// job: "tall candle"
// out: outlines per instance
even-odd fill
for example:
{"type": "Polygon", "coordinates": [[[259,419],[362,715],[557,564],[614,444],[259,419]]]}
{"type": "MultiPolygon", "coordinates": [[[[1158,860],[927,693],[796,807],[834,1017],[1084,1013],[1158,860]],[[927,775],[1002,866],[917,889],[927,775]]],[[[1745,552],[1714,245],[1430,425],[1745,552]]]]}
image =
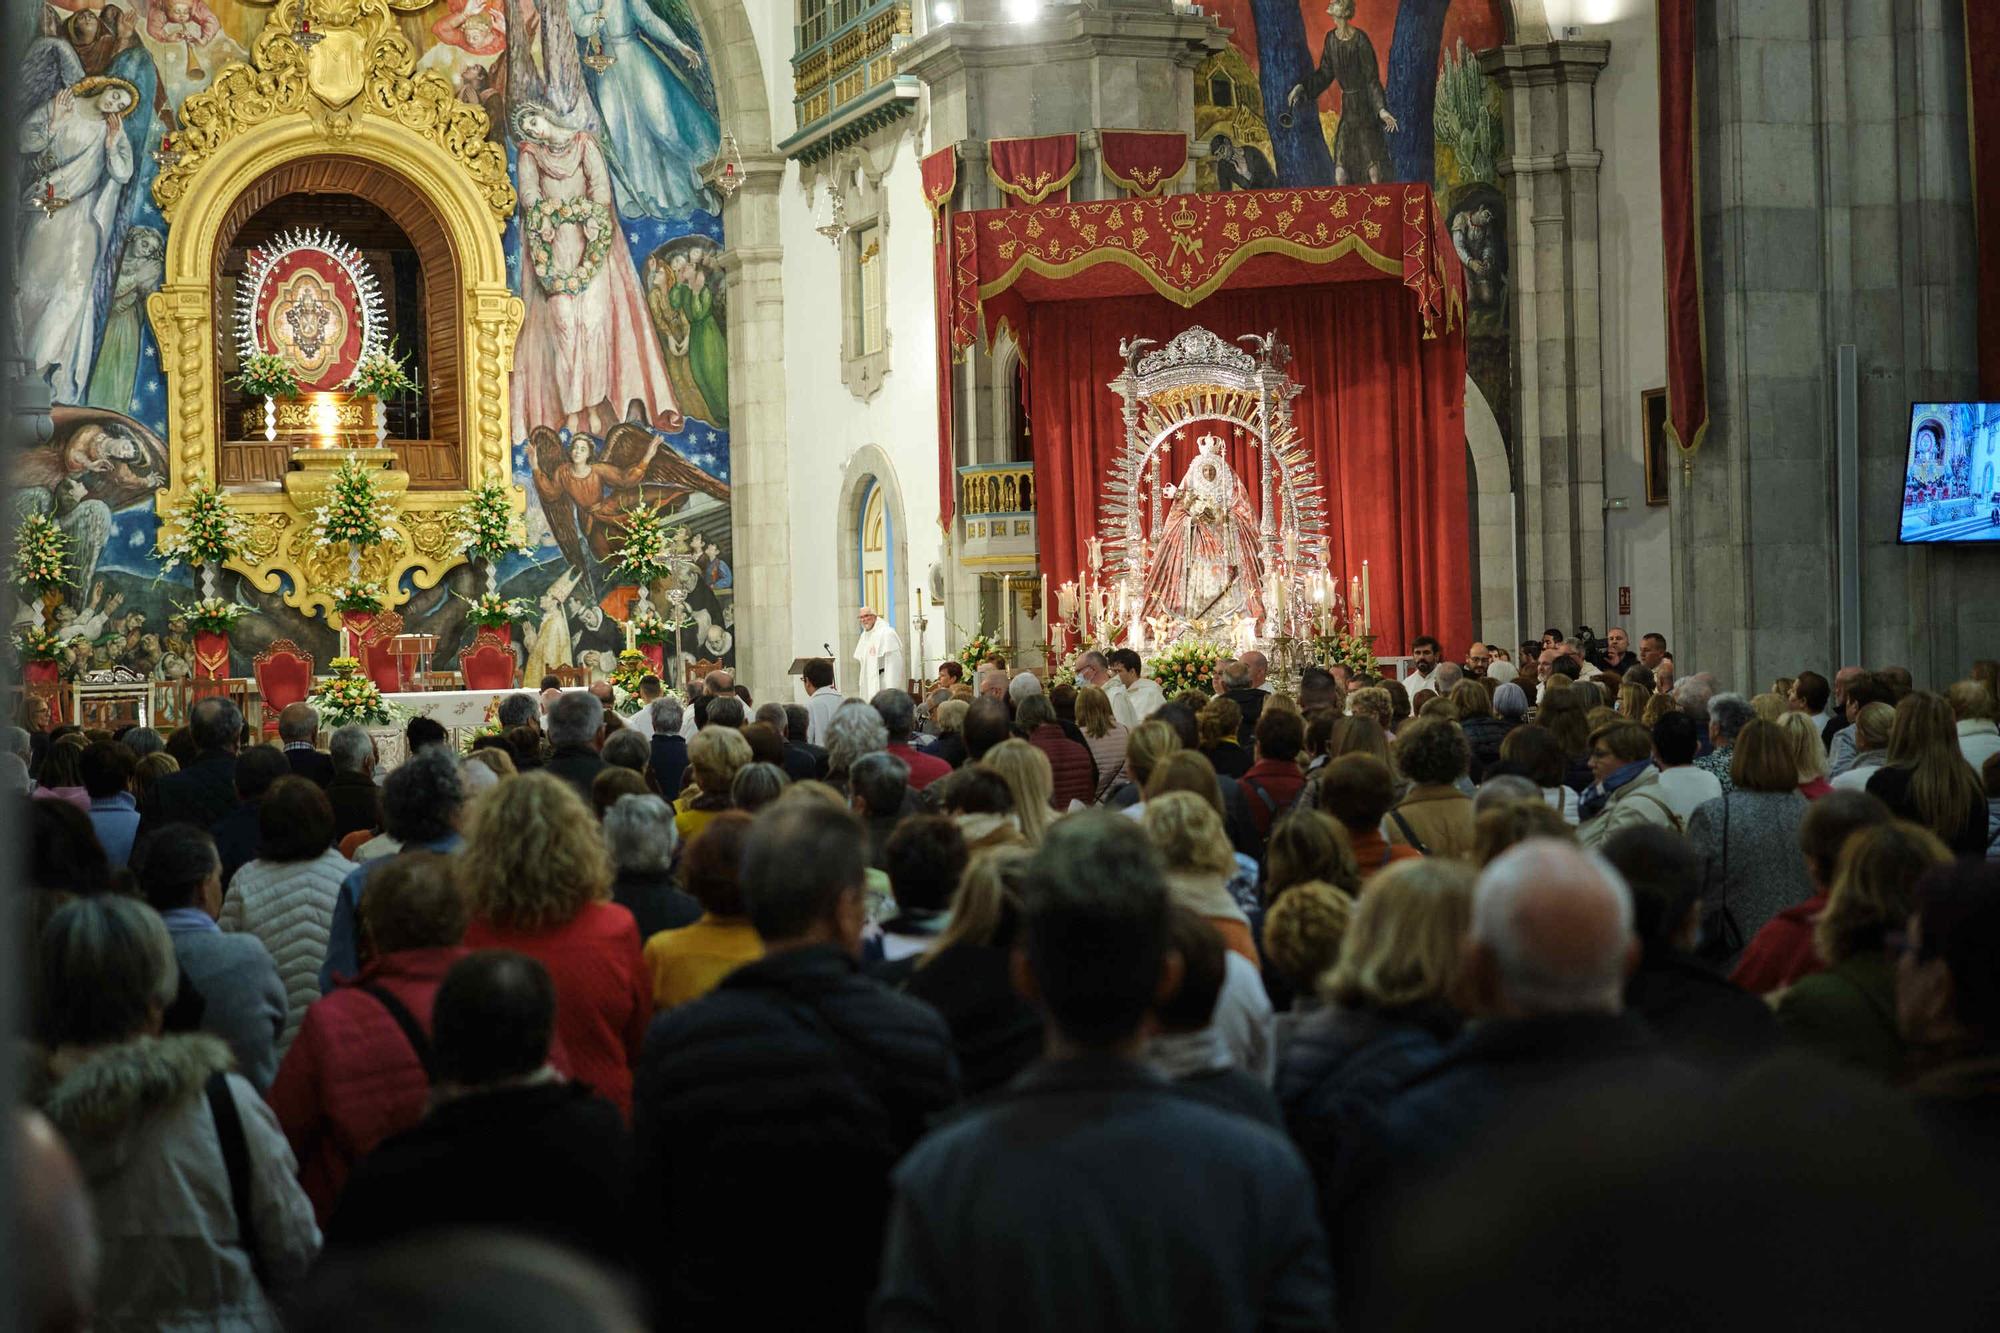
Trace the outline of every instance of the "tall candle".
{"type": "Polygon", "coordinates": [[[1364,559],[1362,578],[1362,616],[1364,633],[1372,632],[1372,607],[1369,562],[1364,559]]]}
{"type": "Polygon", "coordinates": [[[1049,590],[1049,577],[1044,572],[1041,577],[1041,598],[1039,611],[1043,624],[1045,644],[1054,644],[1053,619],[1050,613],[1049,590]]]}

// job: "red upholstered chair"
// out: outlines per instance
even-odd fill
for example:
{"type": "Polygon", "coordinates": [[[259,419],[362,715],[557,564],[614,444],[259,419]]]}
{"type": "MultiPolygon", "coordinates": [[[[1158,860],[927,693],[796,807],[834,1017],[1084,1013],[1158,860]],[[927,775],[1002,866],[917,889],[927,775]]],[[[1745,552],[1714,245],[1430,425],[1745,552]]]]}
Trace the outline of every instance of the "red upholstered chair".
{"type": "Polygon", "coordinates": [[[285,706],[306,699],[313,683],[314,658],[288,639],[278,639],[253,658],[253,672],[262,702],[262,731],[269,736],[277,731],[279,714],[285,706]]]}
{"type": "Polygon", "coordinates": [[[393,611],[375,615],[362,636],[361,654],[362,672],[384,693],[400,692],[404,688],[399,664],[389,649],[389,641],[403,632],[403,619],[393,611]]]}
{"type": "Polygon", "coordinates": [[[513,688],[515,681],[515,660],[508,646],[489,630],[481,630],[476,636],[472,646],[462,651],[459,656],[460,671],[466,690],[507,690],[513,688]]]}

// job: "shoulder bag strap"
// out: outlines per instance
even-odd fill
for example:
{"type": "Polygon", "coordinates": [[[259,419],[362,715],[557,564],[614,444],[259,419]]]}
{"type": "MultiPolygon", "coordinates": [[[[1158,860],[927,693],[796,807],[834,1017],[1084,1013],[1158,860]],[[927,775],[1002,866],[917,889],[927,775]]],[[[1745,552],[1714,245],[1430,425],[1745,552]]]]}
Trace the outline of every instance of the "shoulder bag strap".
{"type": "Polygon", "coordinates": [[[1274,819],[1279,812],[1278,805],[1261,783],[1246,776],[1239,784],[1250,789],[1265,809],[1269,817],[1274,819]]]}
{"type": "Polygon", "coordinates": [[[266,1284],[263,1261],[256,1231],[251,1193],[251,1171],[247,1142],[237,1106],[228,1085],[226,1071],[216,1071],[206,1081],[206,1093],[227,1175],[232,1207],[238,1228],[240,1245],[246,1253],[260,1286],[266,1284]]]}
{"type": "Polygon", "coordinates": [[[1683,822],[1677,813],[1663,800],[1654,793],[1647,791],[1633,793],[1634,796],[1648,800],[1660,808],[1667,817],[1670,826],[1677,832],[1685,832],[1683,822]]]}
{"type": "Polygon", "coordinates": [[[1400,811],[1392,808],[1389,812],[1389,816],[1412,848],[1423,855],[1430,855],[1429,850],[1416,834],[1400,811]]]}
{"type": "Polygon", "coordinates": [[[374,998],[389,1014],[401,1030],[416,1056],[428,1079],[434,1077],[433,1056],[430,1040],[408,1007],[388,989],[377,984],[360,985],[358,989],[374,998]]]}

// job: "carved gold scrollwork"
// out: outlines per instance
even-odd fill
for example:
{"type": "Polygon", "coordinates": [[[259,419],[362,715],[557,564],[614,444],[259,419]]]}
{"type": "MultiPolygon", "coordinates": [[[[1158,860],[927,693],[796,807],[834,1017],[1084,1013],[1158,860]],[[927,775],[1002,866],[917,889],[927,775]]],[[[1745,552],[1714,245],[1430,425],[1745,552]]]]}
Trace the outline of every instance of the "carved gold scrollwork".
{"type": "MultiPolygon", "coordinates": [[[[246,62],[231,62],[182,104],[173,160],[155,177],[154,199],[169,222],[164,282],[146,301],[167,382],[170,475],[157,500],[163,512],[177,503],[196,474],[220,475],[218,442],[226,435],[215,389],[219,368],[213,275],[231,206],[274,171],[301,158],[335,153],[386,169],[425,200],[449,235],[457,275],[460,318],[453,331],[462,367],[457,413],[469,484],[494,476],[512,483],[508,385],[524,304],[511,290],[500,232],[517,207],[503,148],[490,140],[485,110],[458,99],[449,78],[418,67],[418,54],[397,16],[427,8],[434,0],[277,0],[246,62]],[[317,40],[300,43],[303,19],[317,40]]],[[[257,489],[230,493],[230,504],[249,524],[244,556],[229,566],[304,613],[331,612],[330,587],[348,576],[347,551],[313,549],[308,510],[288,492],[257,489]]],[[[463,560],[448,537],[449,513],[466,499],[465,491],[419,491],[397,496],[405,536],[364,556],[362,577],[383,582],[397,603],[401,582],[430,589],[463,560]]],[[[515,512],[525,509],[525,493],[512,489],[515,512]]]]}

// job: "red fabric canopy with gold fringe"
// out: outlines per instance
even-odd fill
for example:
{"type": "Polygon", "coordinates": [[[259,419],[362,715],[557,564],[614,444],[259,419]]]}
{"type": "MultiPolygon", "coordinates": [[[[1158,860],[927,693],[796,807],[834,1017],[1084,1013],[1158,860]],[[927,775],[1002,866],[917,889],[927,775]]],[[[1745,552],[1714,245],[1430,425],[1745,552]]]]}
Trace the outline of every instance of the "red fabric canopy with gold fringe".
{"type": "Polygon", "coordinates": [[[1105,129],[1100,132],[1100,168],[1107,179],[1138,197],[1154,197],[1166,193],[1181,177],[1188,159],[1188,136],[1181,132],[1126,131],[1105,129]]]}
{"type": "Polygon", "coordinates": [[[1397,279],[1409,290],[1428,338],[1456,328],[1463,318],[1463,285],[1457,255],[1446,232],[1444,216],[1429,188],[1419,183],[1328,188],[1229,192],[958,213],[951,218],[951,348],[960,352],[1004,323],[1021,331],[1029,303],[1154,293],[1190,308],[1218,290],[1397,279]]]}
{"type": "Polygon", "coordinates": [[[988,141],[988,177],[1008,198],[1010,207],[1018,208],[1042,205],[1046,202],[1067,203],[1069,186],[1079,166],[1078,135],[1070,133],[1026,138],[1005,138],[988,141]]]}

